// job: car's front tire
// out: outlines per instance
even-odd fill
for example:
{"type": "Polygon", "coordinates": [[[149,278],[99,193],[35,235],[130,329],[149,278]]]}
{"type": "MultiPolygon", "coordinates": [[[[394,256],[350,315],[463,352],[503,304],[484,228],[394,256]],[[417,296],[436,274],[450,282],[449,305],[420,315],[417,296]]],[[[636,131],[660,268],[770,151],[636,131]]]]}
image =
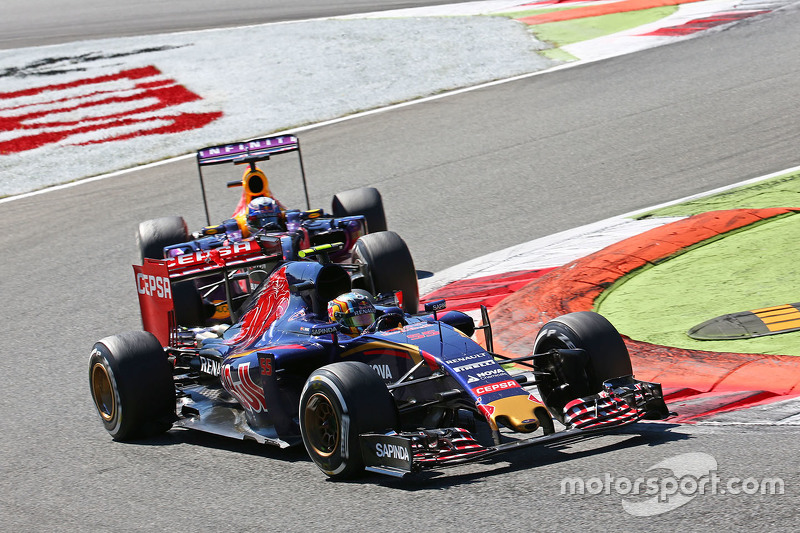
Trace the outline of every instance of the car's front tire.
{"type": "Polygon", "coordinates": [[[363,433],[388,430],[397,427],[398,416],[393,397],[382,380],[372,368],[361,362],[345,361],[327,365],[313,372],[308,379],[301,395],[299,415],[302,440],[310,457],[325,474],[332,478],[351,478],[363,472],[364,466],[358,435],[363,433]]]}
{"type": "Polygon", "coordinates": [[[365,187],[341,192],[333,196],[332,204],[332,214],[336,217],[341,217],[359,215],[363,215],[366,220],[368,233],[374,233],[387,230],[386,218],[381,195],[377,189],[370,187],[365,187]]]}
{"type": "Polygon", "coordinates": [[[593,312],[583,311],[566,314],[550,321],[541,328],[534,343],[534,354],[542,354],[553,349],[574,350],[584,350],[587,357],[569,356],[556,358],[542,357],[534,359],[534,369],[544,373],[538,380],[538,389],[546,406],[557,419],[564,422],[563,408],[566,404],[575,399],[595,394],[602,389],[604,381],[633,374],[630,356],[621,336],[611,323],[603,316],[593,312]]]}
{"type": "Polygon", "coordinates": [[[181,216],[167,216],[141,222],[137,228],[136,237],[137,246],[139,250],[140,259],[148,258],[157,259],[164,259],[164,247],[189,241],[190,237],[187,224],[181,216]]]}

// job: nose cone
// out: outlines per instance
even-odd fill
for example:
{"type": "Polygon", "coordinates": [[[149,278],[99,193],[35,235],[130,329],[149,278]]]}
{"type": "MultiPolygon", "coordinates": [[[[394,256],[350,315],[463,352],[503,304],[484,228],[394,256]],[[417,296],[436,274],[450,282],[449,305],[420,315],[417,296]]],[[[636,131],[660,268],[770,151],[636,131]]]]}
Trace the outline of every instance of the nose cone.
{"type": "Polygon", "coordinates": [[[490,424],[495,428],[501,425],[521,433],[530,433],[539,428],[542,422],[538,419],[542,416],[549,416],[545,407],[531,395],[521,394],[499,399],[489,404],[493,409],[483,411],[492,413],[488,415],[490,424]]]}

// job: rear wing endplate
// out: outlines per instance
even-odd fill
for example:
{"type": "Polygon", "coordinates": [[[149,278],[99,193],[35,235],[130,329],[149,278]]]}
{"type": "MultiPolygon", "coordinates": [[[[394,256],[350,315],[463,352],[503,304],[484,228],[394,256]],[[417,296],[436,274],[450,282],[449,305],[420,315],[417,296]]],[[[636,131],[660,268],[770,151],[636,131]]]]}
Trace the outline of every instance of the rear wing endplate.
{"type": "Polygon", "coordinates": [[[176,326],[173,299],[167,261],[145,258],[142,265],[133,265],[135,276],[143,327],[144,330],[150,332],[158,339],[162,346],[169,346],[172,333],[176,326]]]}

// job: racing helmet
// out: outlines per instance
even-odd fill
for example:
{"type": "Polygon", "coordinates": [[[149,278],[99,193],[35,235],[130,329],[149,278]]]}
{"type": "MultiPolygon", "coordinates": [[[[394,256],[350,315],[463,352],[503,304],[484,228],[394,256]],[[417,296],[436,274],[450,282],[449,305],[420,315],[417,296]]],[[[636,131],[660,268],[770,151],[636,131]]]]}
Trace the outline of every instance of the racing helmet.
{"type": "Polygon", "coordinates": [[[262,228],[269,230],[278,230],[282,229],[281,219],[282,215],[280,207],[273,198],[264,196],[253,199],[248,205],[246,218],[248,227],[252,234],[262,228]]]}
{"type": "Polygon", "coordinates": [[[337,322],[342,325],[349,334],[356,335],[360,334],[366,327],[370,325],[376,320],[377,314],[375,307],[367,296],[363,293],[349,292],[339,296],[328,303],[328,311],[329,319],[333,322],[337,322]]]}

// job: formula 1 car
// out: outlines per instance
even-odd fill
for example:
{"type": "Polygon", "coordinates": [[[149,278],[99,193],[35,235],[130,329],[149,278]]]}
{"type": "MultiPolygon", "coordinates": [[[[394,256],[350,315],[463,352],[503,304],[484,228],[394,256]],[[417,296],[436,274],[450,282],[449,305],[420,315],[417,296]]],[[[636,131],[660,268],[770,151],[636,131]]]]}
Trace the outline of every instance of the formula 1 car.
{"type": "Polygon", "coordinates": [[[349,334],[325,312],[329,301],[352,289],[351,279],[343,267],[326,258],[337,245],[326,245],[303,252],[317,261],[285,261],[280,239],[266,236],[225,247],[214,259],[197,254],[189,259],[151,260],[134,269],[145,330],[106,337],[96,343],[91,351],[89,373],[91,394],[103,425],[114,439],[123,441],[160,434],[175,426],[285,447],[302,444],[318,467],[331,478],[348,478],[366,470],[400,477],[431,468],[459,464],[527,446],[579,438],[646,418],[662,418],[668,415],[660,385],[634,379],[629,355],[619,334],[605,318],[592,312],[571,313],[550,321],[539,332],[531,356],[509,359],[493,353],[491,326],[485,307],[481,326],[465,313],[445,310],[445,301],[428,302],[422,315],[403,313],[392,293],[374,296],[376,320],[358,335],[349,334]],[[233,326],[190,328],[176,326],[170,284],[197,276],[228,272],[241,264],[257,265],[270,273],[249,296],[233,326]],[[533,372],[509,373],[510,364],[525,365],[533,372]],[[484,332],[485,347],[471,338],[476,330],[484,332]],[[527,389],[537,385],[541,401],[527,389]]]}
{"type": "MultiPolygon", "coordinates": [[[[253,238],[255,234],[281,236],[284,259],[298,260],[299,250],[340,241],[345,245],[330,253],[330,258],[335,262],[347,265],[355,286],[377,293],[395,289],[401,290],[404,296],[402,308],[410,312],[418,311],[418,294],[416,272],[405,242],[396,233],[388,232],[381,194],[374,188],[369,187],[344,191],[333,196],[331,215],[320,209],[311,209],[299,139],[292,134],[204,148],[197,152],[197,162],[207,226],[190,234],[183,216],[167,216],[139,223],[136,235],[140,258],[162,259],[218,249],[230,243],[253,238]],[[203,167],[228,163],[248,165],[241,179],[229,182],[227,187],[242,187],[242,194],[232,217],[217,225],[211,225],[203,171],[203,167]],[[269,160],[278,154],[297,154],[307,206],[307,210],[287,209],[274,200],[267,177],[257,164],[269,160]],[[252,202],[260,198],[274,206],[275,216],[255,212],[252,202]]],[[[209,325],[229,319],[230,310],[218,279],[202,286],[187,282],[176,287],[173,296],[179,321],[184,325],[209,325]]]]}

